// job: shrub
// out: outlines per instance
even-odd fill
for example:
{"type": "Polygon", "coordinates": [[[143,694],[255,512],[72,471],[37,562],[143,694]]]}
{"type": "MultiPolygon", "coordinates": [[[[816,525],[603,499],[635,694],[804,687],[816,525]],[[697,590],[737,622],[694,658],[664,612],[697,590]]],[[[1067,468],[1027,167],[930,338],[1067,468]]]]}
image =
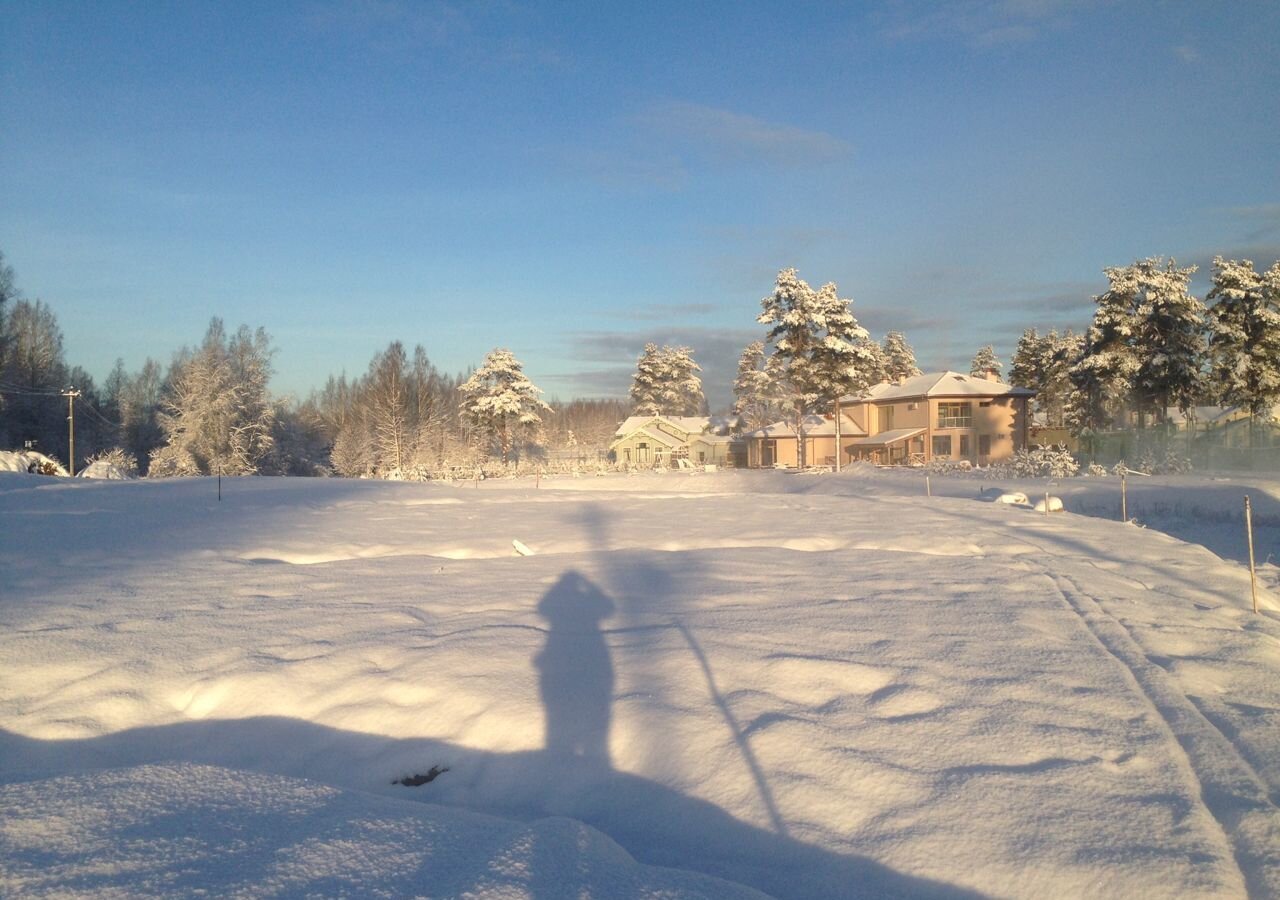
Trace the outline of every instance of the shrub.
{"type": "Polygon", "coordinates": [[[1020,450],[1006,461],[992,464],[988,470],[991,477],[1010,478],[1045,477],[1056,478],[1074,477],[1079,472],[1079,464],[1068,450],[1058,448],[1045,448],[1029,451],[1020,450]]]}
{"type": "Polygon", "coordinates": [[[91,456],[86,459],[86,468],[95,463],[100,462],[118,469],[125,477],[134,478],[138,476],[138,465],[135,457],[126,450],[120,447],[114,447],[91,456]]]}
{"type": "Polygon", "coordinates": [[[923,469],[929,474],[966,474],[974,470],[970,460],[933,459],[923,469]]]}

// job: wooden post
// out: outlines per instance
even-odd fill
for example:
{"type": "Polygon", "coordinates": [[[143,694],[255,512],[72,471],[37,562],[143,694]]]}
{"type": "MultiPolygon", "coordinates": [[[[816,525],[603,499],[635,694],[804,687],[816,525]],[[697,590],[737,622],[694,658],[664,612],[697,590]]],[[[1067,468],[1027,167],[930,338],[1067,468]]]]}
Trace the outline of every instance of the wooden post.
{"type": "Polygon", "coordinates": [[[1250,497],[1245,494],[1244,503],[1246,530],[1248,541],[1249,560],[1253,613],[1258,614],[1259,610],[1256,577],[1251,508],[1250,497]]]}
{"type": "Polygon", "coordinates": [[[540,486],[541,466],[536,469],[535,485],[535,489],[539,488],[540,486]]]}
{"type": "Polygon", "coordinates": [[[1126,472],[1122,470],[1121,475],[1121,504],[1122,522],[1128,522],[1127,509],[1127,493],[1126,472]]]}
{"type": "Polygon", "coordinates": [[[1046,487],[1044,505],[1045,503],[1045,513],[1046,517],[1049,516],[1050,510],[1050,491],[1046,487]]]}
{"type": "Polygon", "coordinates": [[[926,473],[926,492],[928,497],[931,497],[931,487],[930,476],[926,473]]]}
{"type": "Polygon", "coordinates": [[[841,470],[841,424],[840,420],[841,414],[840,400],[837,396],[835,403],[834,430],[835,428],[835,472],[839,473],[841,470]]]}

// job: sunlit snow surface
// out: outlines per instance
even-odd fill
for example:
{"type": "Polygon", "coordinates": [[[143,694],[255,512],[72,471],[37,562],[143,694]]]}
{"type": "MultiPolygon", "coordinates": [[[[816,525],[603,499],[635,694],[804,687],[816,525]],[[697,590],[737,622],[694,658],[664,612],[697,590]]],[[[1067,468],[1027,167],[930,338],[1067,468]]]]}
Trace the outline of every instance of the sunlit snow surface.
{"type": "Polygon", "coordinates": [[[1248,491],[1260,518],[1259,561],[1278,551],[1275,485],[1174,478],[1131,487],[1130,502],[1166,532],[1108,520],[1118,487],[1113,479],[997,483],[998,488],[1062,497],[1068,512],[1048,515],[979,498],[982,482],[923,478],[861,470],[834,476],[733,472],[440,485],[301,479],[223,479],[221,503],[212,479],[97,483],[0,474],[0,895],[43,893],[512,896],[750,896],[716,877],[777,896],[1280,896],[1280,638],[1273,564],[1263,565],[1262,615],[1251,613],[1244,544],[1230,516],[1248,491]],[[449,770],[420,788],[391,783],[435,766],[449,770]]]}

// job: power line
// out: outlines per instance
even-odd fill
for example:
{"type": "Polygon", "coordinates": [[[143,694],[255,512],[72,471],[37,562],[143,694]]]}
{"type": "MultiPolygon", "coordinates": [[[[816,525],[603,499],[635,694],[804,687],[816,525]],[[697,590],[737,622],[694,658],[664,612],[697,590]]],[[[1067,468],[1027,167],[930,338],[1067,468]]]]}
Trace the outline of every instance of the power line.
{"type": "Polygon", "coordinates": [[[0,383],[0,393],[10,395],[33,396],[62,396],[61,391],[42,391],[29,389],[16,385],[11,385],[0,383]]]}

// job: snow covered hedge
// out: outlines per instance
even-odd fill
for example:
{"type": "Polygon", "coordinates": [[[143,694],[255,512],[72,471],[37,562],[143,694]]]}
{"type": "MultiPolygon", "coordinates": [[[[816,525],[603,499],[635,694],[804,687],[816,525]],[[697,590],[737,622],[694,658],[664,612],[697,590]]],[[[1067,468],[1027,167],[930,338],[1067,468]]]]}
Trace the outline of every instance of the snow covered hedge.
{"type": "Polygon", "coordinates": [[[1074,477],[1079,471],[1079,463],[1066,449],[1044,448],[1029,451],[1020,450],[1007,460],[990,465],[986,471],[989,477],[1003,478],[1024,477],[1046,477],[1055,478],[1074,477]]]}

